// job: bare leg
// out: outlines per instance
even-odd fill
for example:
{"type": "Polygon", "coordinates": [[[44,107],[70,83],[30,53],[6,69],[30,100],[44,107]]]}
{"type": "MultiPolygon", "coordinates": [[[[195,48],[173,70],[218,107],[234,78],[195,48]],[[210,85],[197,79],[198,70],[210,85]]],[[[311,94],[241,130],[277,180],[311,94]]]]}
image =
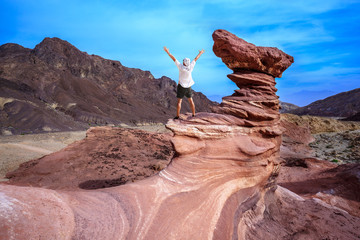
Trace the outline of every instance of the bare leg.
{"type": "Polygon", "coordinates": [[[181,98],[178,98],[177,107],[177,117],[179,117],[181,108],[182,100],[181,98]]]}
{"type": "Polygon", "coordinates": [[[189,101],[192,112],[192,115],[195,116],[195,106],[194,102],[192,98],[188,98],[188,102],[189,101]]]}

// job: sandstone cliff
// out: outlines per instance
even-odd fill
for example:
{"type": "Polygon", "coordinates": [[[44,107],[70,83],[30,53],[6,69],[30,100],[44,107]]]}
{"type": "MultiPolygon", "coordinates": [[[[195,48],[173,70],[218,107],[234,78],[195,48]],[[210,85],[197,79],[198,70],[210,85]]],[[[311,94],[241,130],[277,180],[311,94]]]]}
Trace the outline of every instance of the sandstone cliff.
{"type": "MultiPolygon", "coordinates": [[[[118,61],[107,60],[99,56],[86,54],[69,43],[57,38],[46,38],[33,49],[28,49],[16,44],[3,44],[0,48],[0,130],[15,134],[36,132],[86,129],[90,126],[112,124],[156,123],[160,122],[165,123],[168,119],[176,114],[176,82],[166,77],[155,79],[149,71],[125,67],[118,61]]],[[[198,111],[208,111],[214,103],[207,99],[203,94],[195,92],[194,99],[198,111]]],[[[183,107],[185,112],[191,110],[186,102],[183,107]]]]}

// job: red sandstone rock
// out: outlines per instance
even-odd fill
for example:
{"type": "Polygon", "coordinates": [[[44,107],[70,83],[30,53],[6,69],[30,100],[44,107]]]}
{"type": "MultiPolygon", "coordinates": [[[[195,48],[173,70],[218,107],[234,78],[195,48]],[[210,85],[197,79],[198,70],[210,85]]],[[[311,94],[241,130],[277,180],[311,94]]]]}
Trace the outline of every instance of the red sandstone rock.
{"type": "MultiPolygon", "coordinates": [[[[321,160],[309,158],[303,160],[303,165],[295,166],[290,167],[286,166],[281,169],[278,180],[278,184],[300,195],[305,198],[310,199],[314,198],[319,199],[336,208],[341,209],[350,215],[360,218],[360,181],[358,177],[360,172],[360,164],[346,164],[338,166],[336,164],[321,160]]],[[[360,224],[359,226],[358,232],[360,232],[360,224]]]]}
{"type": "Polygon", "coordinates": [[[225,30],[216,30],[213,34],[214,43],[213,50],[216,56],[220,57],[225,64],[231,69],[235,71],[239,69],[247,70],[269,74],[275,77],[281,77],[283,71],[284,71],[294,62],[293,57],[288,55],[276,48],[272,47],[258,47],[253,44],[249,43],[244,40],[225,30]]]}
{"type": "Polygon", "coordinates": [[[280,125],[284,130],[282,137],[282,144],[280,154],[281,159],[284,163],[284,165],[289,167],[296,166],[302,166],[307,165],[303,162],[308,158],[312,158],[313,155],[311,147],[309,147],[309,143],[315,140],[314,139],[309,128],[299,126],[289,121],[287,121],[286,117],[281,116],[281,120],[280,125]]]}
{"type": "Polygon", "coordinates": [[[359,217],[353,216],[348,212],[333,206],[317,198],[305,198],[285,188],[279,186],[274,192],[267,192],[264,197],[264,206],[260,206],[244,213],[246,229],[242,233],[243,238],[238,239],[267,239],[271,240],[290,239],[358,239],[360,231],[360,221],[359,217]]]}
{"type": "MultiPolygon", "coordinates": [[[[282,187],[276,188],[275,180],[279,170],[279,155],[282,128],[278,111],[278,102],[274,79],[263,73],[249,73],[249,71],[236,70],[236,83],[241,88],[214,110],[217,113],[200,113],[195,117],[181,115],[181,120],[170,120],[166,126],[174,132],[173,143],[176,153],[169,166],[155,176],[136,182],[117,187],[86,191],[62,191],[0,184],[0,198],[5,199],[6,207],[0,213],[0,232],[4,238],[87,239],[328,239],[355,239],[359,236],[360,219],[337,207],[327,204],[318,198],[306,199],[282,187]],[[63,215],[55,215],[56,211],[61,211],[63,215]]],[[[258,54],[255,47],[249,46],[245,49],[252,55],[258,54]]],[[[285,70],[288,65],[275,59],[280,69],[285,70]]],[[[273,57],[284,55],[278,50],[273,49],[273,57]]],[[[223,40],[214,37],[216,47],[223,40]]],[[[241,41],[232,43],[235,46],[242,44],[241,41]]]]}
{"type": "Polygon", "coordinates": [[[152,133],[139,130],[107,127],[90,128],[87,132],[87,137],[83,140],[74,143],[62,150],[35,160],[30,161],[23,164],[16,170],[7,174],[7,178],[10,178],[9,184],[37,187],[41,187],[60,190],[92,189],[104,188],[116,186],[146,178],[155,174],[167,166],[173,156],[174,152],[170,142],[171,134],[152,133]]]}

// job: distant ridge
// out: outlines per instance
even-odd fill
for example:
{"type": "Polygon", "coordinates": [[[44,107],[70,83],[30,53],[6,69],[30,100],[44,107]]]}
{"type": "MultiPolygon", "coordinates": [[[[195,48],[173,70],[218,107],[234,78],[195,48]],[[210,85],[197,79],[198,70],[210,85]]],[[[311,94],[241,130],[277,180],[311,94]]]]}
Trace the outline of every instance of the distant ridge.
{"type": "Polygon", "coordinates": [[[304,107],[301,107],[287,112],[292,114],[301,115],[325,116],[327,117],[340,117],[344,118],[352,116],[359,112],[360,112],[360,88],[358,88],[353,90],[345,92],[340,93],[321,100],[316,101],[304,107]]]}
{"type": "MultiPolygon", "coordinates": [[[[164,76],[156,80],[150,72],[134,68],[127,68],[118,61],[109,60],[95,55],[91,55],[81,51],[68,42],[57,38],[46,38],[33,49],[25,48],[17,44],[10,43],[0,46],[0,134],[16,134],[49,131],[60,131],[85,129],[92,125],[158,123],[164,123],[176,114],[176,82],[164,76]]],[[[211,105],[216,104],[199,92],[195,92],[194,95],[197,111],[209,111],[211,105]]],[[[182,113],[191,111],[186,100],[183,104],[182,113]]]]}
{"type": "Polygon", "coordinates": [[[280,111],[279,109],[280,113],[285,113],[298,108],[300,107],[294,104],[289,103],[280,101],[280,104],[279,102],[281,109],[280,107],[280,111]]]}

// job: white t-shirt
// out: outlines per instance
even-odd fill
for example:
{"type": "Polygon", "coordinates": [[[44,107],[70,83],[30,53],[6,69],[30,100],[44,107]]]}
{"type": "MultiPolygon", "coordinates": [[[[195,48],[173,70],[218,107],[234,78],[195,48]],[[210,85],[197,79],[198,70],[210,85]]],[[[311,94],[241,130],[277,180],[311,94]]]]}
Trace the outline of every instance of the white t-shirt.
{"type": "Polygon", "coordinates": [[[190,66],[185,66],[182,64],[177,60],[176,59],[175,63],[179,70],[179,83],[182,87],[187,88],[191,87],[194,83],[193,79],[192,78],[192,74],[191,74],[194,68],[196,62],[194,59],[190,64],[190,66]]]}

